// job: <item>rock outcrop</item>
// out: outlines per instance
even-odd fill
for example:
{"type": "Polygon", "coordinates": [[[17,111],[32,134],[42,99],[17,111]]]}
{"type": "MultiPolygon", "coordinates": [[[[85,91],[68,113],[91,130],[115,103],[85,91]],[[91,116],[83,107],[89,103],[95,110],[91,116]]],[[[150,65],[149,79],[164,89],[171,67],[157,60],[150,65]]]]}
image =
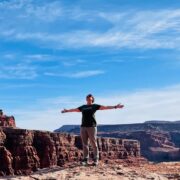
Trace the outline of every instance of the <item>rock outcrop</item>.
{"type": "Polygon", "coordinates": [[[0,126],[3,127],[16,127],[15,120],[14,116],[10,116],[2,115],[0,117],[0,126]]]}
{"type": "MultiPolygon", "coordinates": [[[[101,137],[118,138],[135,139],[139,141],[141,145],[141,154],[146,158],[151,161],[161,162],[168,161],[179,161],[180,159],[180,121],[169,122],[163,121],[147,121],[149,122],[133,124],[111,125],[102,125],[98,126],[98,135],[101,137]]],[[[65,132],[77,134],[79,133],[79,129],[80,127],[76,125],[66,125],[61,128],[54,131],[59,132],[65,132]]]]}
{"type": "MultiPolygon", "coordinates": [[[[54,166],[58,166],[65,167],[69,163],[74,163],[82,159],[82,146],[80,137],[73,135],[61,133],[54,133],[47,131],[42,131],[10,128],[0,127],[0,174],[1,176],[14,174],[19,175],[25,174],[26,175],[38,170],[40,168],[50,167],[54,166]]],[[[109,160],[123,159],[127,159],[131,157],[140,157],[140,145],[139,141],[135,140],[120,139],[112,138],[98,138],[98,144],[100,152],[100,160],[105,162],[109,160]]],[[[90,155],[92,158],[92,150],[90,146],[90,155]]]]}
{"type": "MultiPolygon", "coordinates": [[[[180,159],[180,148],[173,143],[170,135],[168,132],[150,131],[133,131],[129,132],[114,132],[110,133],[102,132],[99,133],[99,136],[108,137],[124,138],[131,139],[135,139],[141,142],[141,152],[142,156],[146,157],[148,160],[157,162],[172,161],[179,161],[180,159]]],[[[178,138],[178,137],[179,136],[175,137],[178,138]]]]}

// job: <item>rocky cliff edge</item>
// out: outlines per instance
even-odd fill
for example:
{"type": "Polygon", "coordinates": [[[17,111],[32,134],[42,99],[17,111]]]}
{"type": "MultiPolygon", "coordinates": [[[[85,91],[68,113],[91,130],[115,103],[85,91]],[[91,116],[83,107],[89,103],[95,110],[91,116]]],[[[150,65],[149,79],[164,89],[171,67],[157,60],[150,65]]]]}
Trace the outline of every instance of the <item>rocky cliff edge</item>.
{"type": "MultiPolygon", "coordinates": [[[[18,129],[7,127],[1,127],[0,130],[0,176],[11,175],[27,175],[31,173],[40,169],[45,168],[56,166],[65,167],[69,164],[78,163],[82,158],[82,146],[80,137],[78,136],[62,133],[54,133],[47,131],[42,131],[22,129],[18,129]]],[[[141,159],[140,154],[140,143],[136,140],[112,138],[98,138],[98,144],[100,152],[100,162],[106,162],[109,160],[114,160],[123,159],[127,160],[130,158],[141,159]]],[[[92,149],[90,146],[90,155],[92,158],[92,149]]]]}

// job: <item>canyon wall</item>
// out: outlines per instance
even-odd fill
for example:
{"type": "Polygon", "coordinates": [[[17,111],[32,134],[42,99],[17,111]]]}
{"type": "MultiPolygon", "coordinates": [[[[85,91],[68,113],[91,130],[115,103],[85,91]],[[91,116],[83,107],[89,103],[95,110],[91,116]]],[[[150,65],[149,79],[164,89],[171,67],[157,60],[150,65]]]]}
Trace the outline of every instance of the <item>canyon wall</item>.
{"type": "MultiPolygon", "coordinates": [[[[101,137],[117,138],[130,139],[134,139],[139,141],[141,145],[141,155],[148,159],[150,161],[160,162],[169,161],[180,161],[180,121],[176,121],[172,122],[168,121],[147,121],[149,122],[132,124],[103,125],[99,125],[98,128],[98,136],[101,137]]],[[[66,132],[71,133],[78,134],[80,129],[80,126],[76,125],[65,125],[60,128],[54,131],[59,132],[66,132]]]]}
{"type": "MultiPolygon", "coordinates": [[[[19,129],[4,127],[0,127],[0,174],[1,176],[14,174],[19,175],[25,174],[27,175],[41,168],[56,166],[60,166],[65,167],[69,163],[80,161],[82,158],[82,146],[80,137],[78,136],[62,133],[55,133],[47,131],[28,130],[24,129],[19,129]]],[[[140,145],[139,141],[135,140],[120,139],[114,138],[98,138],[98,145],[100,152],[100,161],[106,161],[109,159],[127,159],[130,157],[140,157],[140,145]]],[[[90,156],[93,157],[92,149],[90,146],[90,156]]]]}

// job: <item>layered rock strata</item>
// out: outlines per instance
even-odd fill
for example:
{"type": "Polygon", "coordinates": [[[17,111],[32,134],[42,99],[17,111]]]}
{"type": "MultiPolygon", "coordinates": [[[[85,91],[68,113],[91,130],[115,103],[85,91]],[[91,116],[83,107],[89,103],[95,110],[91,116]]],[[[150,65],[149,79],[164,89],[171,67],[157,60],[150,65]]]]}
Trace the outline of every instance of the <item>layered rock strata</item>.
{"type": "MultiPolygon", "coordinates": [[[[144,123],[128,124],[105,125],[99,125],[98,128],[98,135],[101,137],[117,138],[134,139],[139,141],[141,145],[141,155],[148,159],[150,161],[160,162],[169,161],[180,161],[180,121],[176,121],[172,122],[168,121],[149,121],[144,123]]],[[[80,128],[80,126],[76,125],[65,125],[60,128],[54,131],[57,132],[64,132],[68,133],[79,134],[80,128]]]]}
{"type": "Polygon", "coordinates": [[[113,132],[109,133],[103,132],[99,132],[99,136],[105,137],[124,138],[131,139],[135,139],[139,141],[141,145],[141,154],[149,160],[152,161],[160,162],[169,161],[179,161],[180,159],[180,149],[179,145],[180,139],[180,133],[178,132],[171,132],[171,135],[169,132],[157,131],[132,131],[134,132],[128,131],[130,132],[113,132]]]}
{"type": "MultiPolygon", "coordinates": [[[[41,168],[56,166],[60,166],[65,167],[69,163],[80,161],[82,158],[82,146],[80,137],[71,135],[70,134],[54,133],[46,131],[40,131],[21,129],[17,129],[1,127],[0,130],[0,176],[17,174],[18,175],[25,174],[29,174],[41,168]]],[[[100,152],[100,161],[106,161],[109,159],[127,159],[131,157],[140,157],[140,146],[139,141],[135,140],[131,140],[111,138],[98,138],[98,144],[100,152]]],[[[92,149],[90,146],[90,156],[93,157],[92,149]]]]}

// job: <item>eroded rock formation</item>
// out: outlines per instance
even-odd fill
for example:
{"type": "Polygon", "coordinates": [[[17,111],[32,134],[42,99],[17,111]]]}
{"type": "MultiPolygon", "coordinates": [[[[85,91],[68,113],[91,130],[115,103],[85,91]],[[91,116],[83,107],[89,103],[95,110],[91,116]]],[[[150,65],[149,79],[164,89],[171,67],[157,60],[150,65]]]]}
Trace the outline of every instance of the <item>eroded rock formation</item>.
{"type": "MultiPolygon", "coordinates": [[[[46,131],[37,131],[22,129],[17,129],[1,127],[0,130],[0,176],[7,175],[18,174],[16,175],[26,174],[26,175],[41,168],[50,167],[56,165],[65,167],[69,163],[80,161],[82,157],[82,146],[80,137],[67,134],[58,133],[54,133],[46,131]]],[[[140,157],[140,146],[139,141],[135,140],[120,139],[110,138],[98,138],[98,144],[100,152],[100,161],[106,161],[109,159],[127,159],[130,157],[140,157]]],[[[90,147],[90,156],[92,156],[92,150],[90,147]]]]}
{"type": "Polygon", "coordinates": [[[16,127],[15,120],[14,116],[12,116],[0,115],[0,126],[5,127],[16,127]]]}
{"type": "MultiPolygon", "coordinates": [[[[169,122],[167,121],[149,121],[144,123],[130,124],[108,125],[99,125],[98,128],[98,135],[102,137],[130,139],[134,139],[139,141],[141,145],[141,154],[146,158],[151,161],[161,162],[168,161],[180,161],[180,121],[169,122]]],[[[66,132],[71,133],[78,134],[80,126],[76,125],[65,125],[60,128],[54,131],[59,132],[66,132]]]]}
{"type": "MultiPolygon", "coordinates": [[[[142,156],[146,157],[148,160],[153,161],[159,162],[166,161],[179,161],[180,159],[180,149],[174,142],[173,144],[172,138],[169,132],[157,131],[131,131],[127,132],[115,132],[109,133],[103,132],[99,132],[99,136],[108,137],[124,138],[131,139],[135,139],[141,142],[141,152],[142,156]]],[[[175,142],[179,143],[179,134],[177,133],[175,134],[174,134],[174,140],[176,137],[177,141],[175,142]],[[176,136],[175,136],[176,134],[178,135],[176,136]]]]}

